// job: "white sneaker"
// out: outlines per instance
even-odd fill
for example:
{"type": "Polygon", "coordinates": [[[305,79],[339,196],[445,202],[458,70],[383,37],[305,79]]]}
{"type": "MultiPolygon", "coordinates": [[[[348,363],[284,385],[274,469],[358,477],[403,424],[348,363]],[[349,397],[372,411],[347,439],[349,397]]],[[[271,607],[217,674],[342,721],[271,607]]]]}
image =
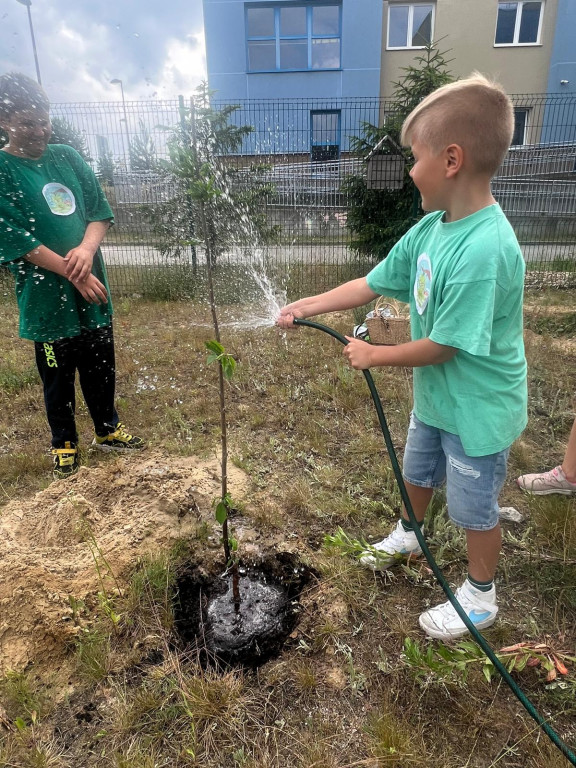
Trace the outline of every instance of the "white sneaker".
{"type": "Polygon", "coordinates": [[[361,564],[374,570],[384,570],[412,555],[419,555],[422,551],[415,534],[413,531],[405,531],[400,520],[391,534],[381,541],[373,545],[370,550],[366,550],[358,559],[361,564]]]}
{"type": "MultiPolygon", "coordinates": [[[[496,592],[494,584],[489,592],[483,592],[477,589],[467,579],[464,583],[456,592],[455,597],[472,623],[479,629],[484,629],[492,625],[495,621],[498,610],[496,602],[496,592]]],[[[450,602],[448,601],[421,614],[419,618],[420,626],[428,636],[443,640],[448,640],[465,635],[469,631],[450,602]]]]}

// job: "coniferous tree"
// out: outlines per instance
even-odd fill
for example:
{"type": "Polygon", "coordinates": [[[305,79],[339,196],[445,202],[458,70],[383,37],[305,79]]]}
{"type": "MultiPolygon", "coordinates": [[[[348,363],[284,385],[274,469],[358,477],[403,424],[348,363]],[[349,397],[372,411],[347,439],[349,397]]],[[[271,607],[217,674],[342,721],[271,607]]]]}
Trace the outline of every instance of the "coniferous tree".
{"type": "Polygon", "coordinates": [[[52,127],[52,133],[49,142],[51,144],[65,144],[71,146],[76,149],[86,162],[91,162],[91,157],[89,151],[85,134],[83,133],[65,118],[57,116],[51,119],[52,127]]]}
{"type": "Polygon", "coordinates": [[[169,160],[160,160],[157,167],[175,193],[169,202],[151,207],[148,213],[160,238],[159,248],[167,256],[178,257],[189,251],[200,228],[200,207],[206,215],[206,227],[202,236],[207,251],[214,264],[221,253],[232,246],[254,245],[256,239],[272,240],[276,235],[278,229],[268,224],[262,202],[272,188],[258,178],[263,167],[254,167],[240,171],[237,167],[235,155],[240,151],[244,138],[252,132],[252,126],[233,124],[232,118],[238,107],[230,104],[216,109],[211,103],[207,84],[203,83],[197,90],[189,108],[182,117],[181,123],[168,143],[169,160]]]}
{"type": "MultiPolygon", "coordinates": [[[[404,187],[400,190],[368,189],[364,176],[349,176],[344,185],[350,200],[347,221],[347,226],[351,233],[351,247],[360,254],[376,261],[384,259],[392,247],[414,222],[418,209],[418,195],[405,167],[404,187]]],[[[393,95],[383,124],[379,127],[369,123],[363,123],[364,135],[350,139],[352,151],[364,159],[384,136],[388,135],[399,145],[402,122],[422,99],[437,88],[452,81],[445,55],[434,48],[434,44],[430,44],[415,59],[415,64],[403,68],[404,75],[394,85],[393,95]]],[[[409,152],[403,149],[405,160],[409,160],[409,152]]],[[[387,147],[382,147],[384,153],[394,151],[387,147]]]]}
{"type": "Polygon", "coordinates": [[[154,170],[157,165],[157,156],[156,147],[148,129],[141,118],[139,121],[139,133],[132,138],[129,149],[130,167],[132,171],[147,171],[154,170]]]}
{"type": "Polygon", "coordinates": [[[109,150],[100,156],[97,162],[97,166],[96,175],[101,184],[105,184],[110,186],[114,186],[114,161],[111,153],[109,150]]]}

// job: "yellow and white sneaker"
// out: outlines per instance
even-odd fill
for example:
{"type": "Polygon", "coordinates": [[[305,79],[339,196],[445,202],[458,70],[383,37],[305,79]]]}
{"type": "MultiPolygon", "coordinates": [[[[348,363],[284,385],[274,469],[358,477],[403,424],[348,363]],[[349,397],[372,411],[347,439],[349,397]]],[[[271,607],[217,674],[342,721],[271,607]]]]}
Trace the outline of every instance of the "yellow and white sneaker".
{"type": "Polygon", "coordinates": [[[100,450],[105,451],[125,452],[144,448],[145,443],[142,438],[129,434],[122,423],[118,423],[115,431],[103,437],[95,435],[92,446],[100,450]]]}

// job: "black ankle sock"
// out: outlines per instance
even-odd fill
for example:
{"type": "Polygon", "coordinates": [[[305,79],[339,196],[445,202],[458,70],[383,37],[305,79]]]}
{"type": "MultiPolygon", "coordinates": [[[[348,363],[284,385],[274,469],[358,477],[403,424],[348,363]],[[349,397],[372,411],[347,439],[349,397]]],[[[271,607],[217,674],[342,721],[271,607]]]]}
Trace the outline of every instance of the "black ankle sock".
{"type": "Polygon", "coordinates": [[[468,580],[472,586],[482,592],[489,592],[493,585],[493,580],[485,582],[474,579],[468,574],[468,580]]]}
{"type": "MultiPolygon", "coordinates": [[[[413,531],[414,529],[412,524],[410,520],[405,520],[402,516],[400,519],[403,528],[405,532],[413,531]]],[[[418,525],[421,529],[423,525],[423,521],[418,523],[418,525]]]]}

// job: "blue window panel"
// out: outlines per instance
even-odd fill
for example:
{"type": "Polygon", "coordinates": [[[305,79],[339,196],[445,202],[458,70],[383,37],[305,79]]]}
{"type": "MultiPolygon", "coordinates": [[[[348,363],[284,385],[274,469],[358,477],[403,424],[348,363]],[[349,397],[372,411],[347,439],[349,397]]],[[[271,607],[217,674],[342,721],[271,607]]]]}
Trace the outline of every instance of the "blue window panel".
{"type": "Polygon", "coordinates": [[[297,70],[308,69],[308,39],[291,39],[280,41],[280,69],[285,70],[297,70]]]}
{"type": "Polygon", "coordinates": [[[322,35],[339,36],[340,32],[340,15],[338,6],[318,6],[312,8],[312,35],[322,35]]]}
{"type": "Polygon", "coordinates": [[[293,36],[307,36],[307,9],[304,7],[289,7],[285,8],[280,8],[280,37],[293,36]]]}
{"type": "Polygon", "coordinates": [[[541,2],[524,2],[522,9],[522,15],[520,25],[519,36],[518,43],[537,43],[540,20],[541,6],[541,2]]]}
{"type": "Polygon", "coordinates": [[[275,37],[275,31],[274,8],[247,8],[247,33],[249,38],[254,37],[275,37]]]}
{"type": "Polygon", "coordinates": [[[516,108],[514,111],[514,120],[515,120],[513,137],[511,142],[511,146],[523,145],[525,141],[527,123],[528,111],[527,109],[516,108]]]}
{"type": "Polygon", "coordinates": [[[409,6],[397,6],[391,5],[389,11],[388,47],[407,47],[409,6]]]}
{"type": "Polygon", "coordinates": [[[250,6],[246,7],[247,65],[250,72],[298,71],[332,69],[341,69],[341,4],[299,5],[282,6],[275,4],[264,6],[250,6]]]}
{"type": "Polygon", "coordinates": [[[275,41],[259,40],[261,41],[251,41],[248,45],[248,62],[250,71],[264,71],[276,69],[276,45],[275,41]]]}
{"type": "Polygon", "coordinates": [[[517,3],[500,3],[498,9],[496,36],[495,40],[496,44],[512,44],[514,40],[514,34],[516,21],[517,3]]]}
{"type": "Polygon", "coordinates": [[[495,45],[532,45],[538,43],[540,26],[543,7],[543,3],[539,1],[520,0],[516,2],[499,2],[496,28],[495,45]]]}
{"type": "Polygon", "coordinates": [[[324,111],[311,111],[311,159],[314,161],[325,161],[338,159],[340,152],[340,121],[341,115],[340,110],[333,110],[324,111]]]}
{"type": "Polygon", "coordinates": [[[311,65],[312,69],[337,69],[340,65],[340,40],[337,38],[332,39],[326,38],[312,39],[312,58],[311,65]]]}
{"type": "Polygon", "coordinates": [[[415,6],[413,13],[412,38],[411,45],[415,47],[428,45],[431,41],[432,29],[432,8],[425,6],[415,6]]]}

